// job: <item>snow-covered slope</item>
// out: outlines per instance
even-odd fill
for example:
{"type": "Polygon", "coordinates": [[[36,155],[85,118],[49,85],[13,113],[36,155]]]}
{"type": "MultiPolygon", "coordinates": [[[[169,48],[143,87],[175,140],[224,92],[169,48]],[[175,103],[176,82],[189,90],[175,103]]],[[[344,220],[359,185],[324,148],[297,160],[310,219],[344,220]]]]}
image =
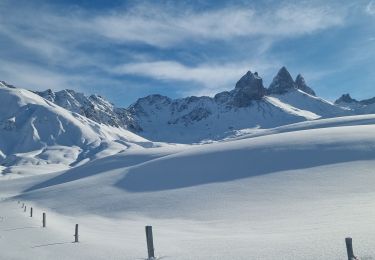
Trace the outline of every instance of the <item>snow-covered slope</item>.
{"type": "Polygon", "coordinates": [[[266,98],[259,100],[251,100],[248,106],[244,107],[228,107],[224,104],[215,102],[215,100],[208,97],[195,98],[178,100],[171,100],[165,97],[159,96],[150,96],[146,98],[139,100],[132,108],[135,112],[136,117],[143,130],[139,134],[152,140],[172,142],[180,142],[184,143],[197,142],[204,140],[218,140],[223,138],[234,129],[251,128],[267,128],[308,120],[319,118],[318,115],[292,107],[287,104],[266,98]]]}
{"type": "Polygon", "coordinates": [[[290,91],[283,94],[272,95],[272,97],[278,98],[279,100],[296,108],[314,113],[320,117],[325,118],[335,117],[347,115],[351,115],[355,114],[348,109],[344,109],[341,107],[334,105],[333,103],[323,99],[306,93],[298,89],[290,91]]]}
{"type": "Polygon", "coordinates": [[[14,231],[2,233],[0,248],[7,258],[21,259],[32,254],[39,259],[61,258],[98,259],[144,259],[146,255],[144,232],[144,225],[153,225],[157,257],[176,259],[250,259],[301,259],[346,259],[344,237],[353,236],[355,253],[363,259],[370,259],[374,257],[372,242],[375,238],[375,234],[370,227],[375,216],[374,209],[375,193],[373,187],[375,176],[372,170],[375,166],[375,130],[374,117],[355,116],[301,123],[283,132],[275,131],[271,134],[231,141],[187,147],[184,151],[160,147],[144,151],[128,150],[122,153],[96,160],[61,173],[0,182],[0,193],[4,197],[18,195],[1,203],[0,215],[5,217],[0,223],[1,229],[14,231]],[[38,225],[39,220],[23,216],[17,200],[33,206],[37,213],[46,211],[50,221],[45,232],[39,229],[16,229],[21,227],[38,225]],[[72,234],[75,222],[80,224],[81,243],[71,246],[72,234]],[[26,235],[28,239],[19,239],[26,235]]]}
{"type": "Polygon", "coordinates": [[[28,172],[29,165],[41,165],[38,169],[39,173],[46,171],[48,172],[64,168],[93,159],[119,152],[133,145],[152,146],[151,142],[126,130],[99,124],[78,114],[68,111],[25,89],[13,88],[0,82],[0,160],[3,174],[10,172],[23,173],[28,172]]]}

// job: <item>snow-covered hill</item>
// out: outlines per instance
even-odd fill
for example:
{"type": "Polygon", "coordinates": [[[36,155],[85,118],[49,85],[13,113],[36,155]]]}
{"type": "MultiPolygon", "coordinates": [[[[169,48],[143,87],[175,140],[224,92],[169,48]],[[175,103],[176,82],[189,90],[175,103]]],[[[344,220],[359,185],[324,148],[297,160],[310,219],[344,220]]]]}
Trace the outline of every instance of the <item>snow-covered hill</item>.
{"type": "Polygon", "coordinates": [[[8,259],[22,259],[31,255],[39,259],[144,259],[146,255],[144,225],[152,225],[154,229],[154,242],[157,256],[161,258],[184,259],[265,259],[346,259],[344,237],[353,236],[355,254],[362,259],[374,259],[372,243],[375,239],[371,226],[375,216],[374,209],[375,193],[373,187],[375,176],[372,170],[375,166],[375,115],[316,120],[274,130],[264,134],[231,141],[186,147],[182,150],[178,148],[162,147],[150,149],[134,149],[96,160],[63,172],[0,182],[0,195],[8,200],[0,203],[0,225],[2,230],[0,248],[2,255],[8,259]],[[28,218],[16,203],[17,199],[34,208],[36,218],[28,218]],[[81,244],[71,244],[74,223],[79,223],[81,244]],[[41,211],[48,212],[48,229],[39,229],[41,211]]]}
{"type": "Polygon", "coordinates": [[[0,161],[2,173],[25,173],[30,174],[29,167],[38,164],[37,173],[49,172],[62,169],[97,158],[116,153],[134,146],[153,146],[153,143],[122,128],[118,128],[96,123],[88,118],[64,109],[45,99],[27,90],[9,86],[0,82],[0,161]]]}

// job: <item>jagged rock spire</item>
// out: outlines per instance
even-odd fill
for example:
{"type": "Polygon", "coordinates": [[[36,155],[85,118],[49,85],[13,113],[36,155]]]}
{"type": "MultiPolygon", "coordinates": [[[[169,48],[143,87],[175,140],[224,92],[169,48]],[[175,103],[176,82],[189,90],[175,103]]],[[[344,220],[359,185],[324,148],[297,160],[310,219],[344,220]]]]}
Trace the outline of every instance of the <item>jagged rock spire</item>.
{"type": "Polygon", "coordinates": [[[239,107],[243,107],[248,105],[250,104],[252,100],[258,100],[262,98],[266,93],[266,89],[264,88],[262,78],[258,76],[257,72],[253,73],[249,70],[236,84],[234,92],[234,105],[239,107]]]}
{"type": "Polygon", "coordinates": [[[316,96],[316,95],[313,89],[312,89],[308,86],[307,85],[304,78],[301,74],[298,74],[296,78],[295,82],[297,86],[297,88],[311,95],[316,96]]]}
{"type": "Polygon", "coordinates": [[[288,71],[284,65],[278,72],[277,74],[274,78],[268,89],[269,93],[272,94],[282,94],[292,89],[298,88],[297,87],[297,86],[293,79],[288,71]]]}

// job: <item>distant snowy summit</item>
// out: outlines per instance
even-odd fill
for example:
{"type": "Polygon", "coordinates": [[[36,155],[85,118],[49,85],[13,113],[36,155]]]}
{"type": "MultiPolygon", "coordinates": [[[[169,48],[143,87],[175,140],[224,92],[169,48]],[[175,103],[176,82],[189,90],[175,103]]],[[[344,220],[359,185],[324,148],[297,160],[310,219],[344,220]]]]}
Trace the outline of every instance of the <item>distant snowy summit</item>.
{"type": "Polygon", "coordinates": [[[304,92],[314,96],[316,95],[314,91],[309,87],[307,85],[305,81],[305,80],[301,74],[298,74],[295,81],[292,78],[286,67],[282,67],[274,78],[268,89],[268,93],[271,94],[283,94],[289,91],[292,91],[298,89],[304,92]]]}
{"type": "Polygon", "coordinates": [[[86,96],[71,90],[64,90],[56,92],[49,90],[35,93],[52,102],[66,109],[86,117],[99,123],[127,129],[151,140],[159,141],[188,143],[220,139],[232,134],[237,130],[245,128],[266,128],[324,117],[340,116],[350,114],[349,110],[336,105],[317,97],[314,91],[307,85],[303,76],[299,74],[294,81],[286,68],[282,66],[268,88],[264,87],[262,78],[255,72],[248,71],[235,85],[234,89],[216,94],[214,97],[197,97],[193,96],[179,99],[173,99],[157,94],[141,98],[127,108],[118,108],[100,96],[96,95],[86,96]]]}
{"type": "Polygon", "coordinates": [[[290,74],[286,68],[282,67],[274,78],[268,89],[264,87],[262,79],[257,72],[253,73],[249,71],[235,84],[235,89],[229,92],[223,92],[215,95],[215,100],[218,101],[222,100],[230,102],[233,107],[245,107],[251,105],[251,102],[255,100],[260,100],[264,97],[268,95],[277,94],[285,94],[291,91],[300,90],[315,97],[315,92],[311,88],[307,86],[304,79],[302,75],[299,74],[296,79],[296,81],[293,80],[290,74]]]}
{"type": "Polygon", "coordinates": [[[375,113],[375,97],[373,98],[361,100],[359,101],[351,97],[350,94],[343,94],[340,98],[335,101],[335,104],[342,107],[349,109],[355,112],[355,114],[370,114],[375,113]]]}

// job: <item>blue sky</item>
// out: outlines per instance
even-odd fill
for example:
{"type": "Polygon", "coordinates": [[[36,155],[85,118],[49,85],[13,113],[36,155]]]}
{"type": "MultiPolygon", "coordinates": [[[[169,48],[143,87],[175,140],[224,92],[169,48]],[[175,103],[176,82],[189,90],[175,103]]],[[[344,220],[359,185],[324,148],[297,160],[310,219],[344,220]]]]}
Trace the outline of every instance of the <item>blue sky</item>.
{"type": "Polygon", "coordinates": [[[174,98],[192,95],[212,95],[221,91],[232,89],[239,78],[249,70],[256,71],[262,76],[267,87],[280,67],[286,65],[294,78],[299,72],[304,76],[308,84],[322,97],[333,100],[343,93],[351,93],[354,98],[362,99],[375,96],[375,0],[341,1],[275,1],[271,0],[259,1],[141,1],[57,0],[53,1],[27,0],[1,0],[0,5],[0,79],[15,85],[36,90],[69,88],[89,94],[98,93],[120,106],[127,106],[138,98],[149,94],[160,93],[174,98]]]}

